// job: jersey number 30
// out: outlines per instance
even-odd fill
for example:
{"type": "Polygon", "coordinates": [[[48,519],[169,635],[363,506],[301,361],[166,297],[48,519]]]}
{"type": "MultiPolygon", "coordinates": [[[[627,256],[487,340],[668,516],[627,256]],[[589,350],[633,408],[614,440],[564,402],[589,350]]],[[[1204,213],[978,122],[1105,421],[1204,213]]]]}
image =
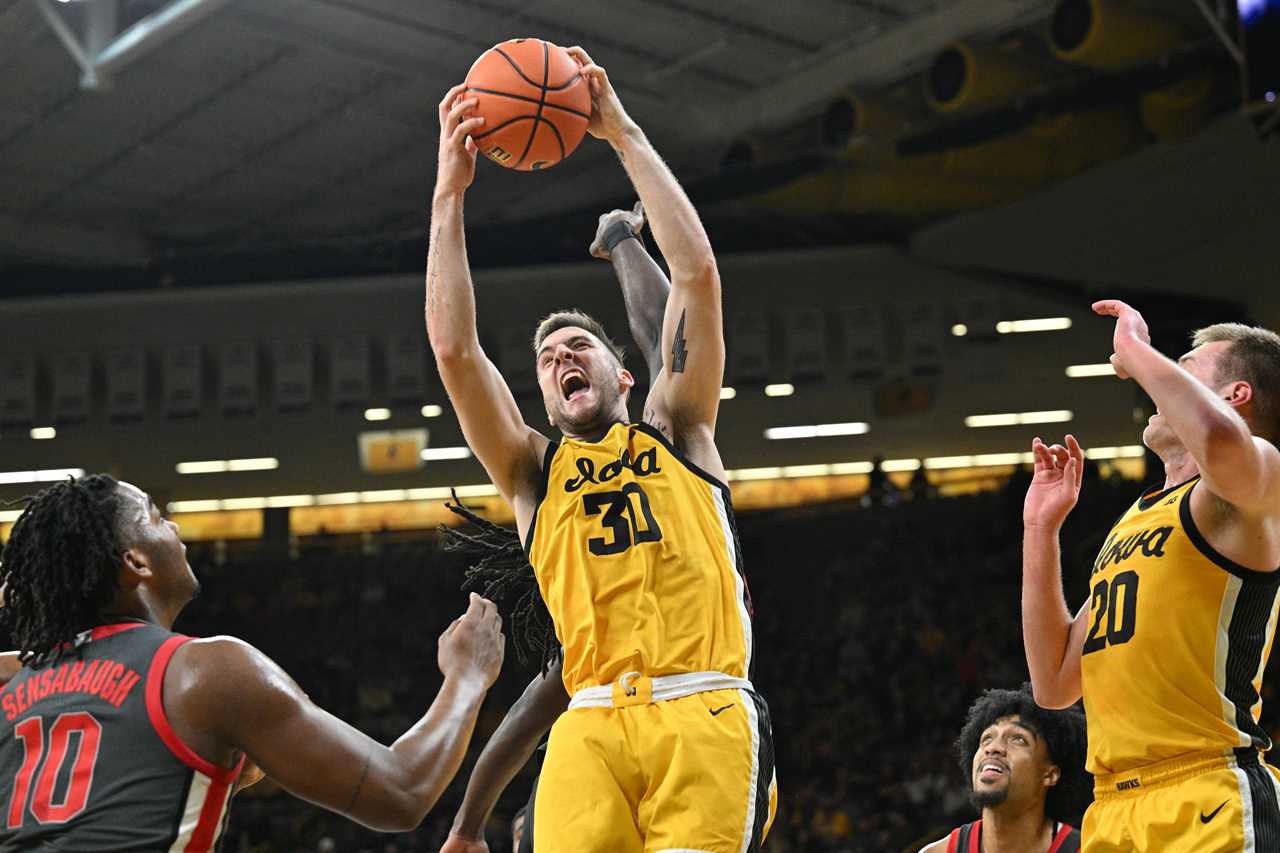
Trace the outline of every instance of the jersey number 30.
{"type": "Polygon", "coordinates": [[[1127,643],[1134,635],[1136,628],[1136,614],[1139,577],[1135,571],[1125,571],[1112,578],[1110,584],[1105,580],[1101,580],[1094,586],[1092,596],[1092,608],[1095,614],[1092,626],[1083,646],[1083,655],[1098,651],[1107,647],[1127,643]],[[1106,633],[1100,633],[1105,617],[1106,621],[1106,633]]]}
{"type": "Polygon", "coordinates": [[[30,717],[18,724],[13,731],[23,745],[23,761],[13,782],[7,822],[8,829],[17,829],[22,826],[35,772],[44,757],[43,768],[35,782],[35,789],[30,806],[31,813],[39,824],[65,823],[83,811],[87,804],[98,754],[102,729],[100,724],[89,712],[75,712],[59,715],[49,730],[47,756],[45,746],[43,717],[30,717]],[[78,745],[68,784],[60,803],[53,803],[55,787],[66,759],[73,733],[78,734],[78,745]]]}
{"type": "Polygon", "coordinates": [[[648,497],[638,483],[629,483],[617,491],[587,493],[583,497],[583,506],[587,515],[603,514],[601,522],[606,531],[610,533],[610,537],[595,537],[588,540],[588,546],[592,554],[599,556],[618,554],[637,544],[660,541],[662,537],[662,532],[652,512],[648,497]]]}

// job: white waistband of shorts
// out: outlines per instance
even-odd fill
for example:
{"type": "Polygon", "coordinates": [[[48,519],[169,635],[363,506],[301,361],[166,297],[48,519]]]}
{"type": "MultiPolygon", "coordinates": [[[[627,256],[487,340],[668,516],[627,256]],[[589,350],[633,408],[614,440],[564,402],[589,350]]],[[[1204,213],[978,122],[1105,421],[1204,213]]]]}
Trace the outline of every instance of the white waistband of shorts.
{"type": "MultiPolygon", "coordinates": [[[[717,672],[696,672],[652,677],[652,701],[657,702],[679,698],[697,693],[716,690],[735,689],[755,690],[749,680],[717,672]]],[[[613,684],[581,689],[572,696],[568,709],[591,707],[613,707],[613,684]]],[[[623,679],[639,673],[627,673],[623,679]]]]}

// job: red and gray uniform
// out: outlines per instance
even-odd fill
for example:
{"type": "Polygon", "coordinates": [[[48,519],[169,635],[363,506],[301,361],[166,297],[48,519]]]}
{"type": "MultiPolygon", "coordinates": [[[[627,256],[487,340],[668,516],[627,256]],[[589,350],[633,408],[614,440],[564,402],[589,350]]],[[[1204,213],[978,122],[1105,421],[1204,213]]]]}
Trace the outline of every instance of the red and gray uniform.
{"type": "MultiPolygon", "coordinates": [[[[948,839],[947,853],[981,853],[982,820],[979,820],[954,829],[948,839]]],[[[1055,822],[1053,826],[1052,840],[1047,853],[1079,853],[1081,844],[1079,831],[1067,824],[1055,822]]]]}
{"type": "Polygon", "coordinates": [[[163,709],[163,684],[166,667],[175,650],[190,639],[146,622],[126,622],[94,628],[76,639],[77,648],[52,665],[23,668],[0,692],[0,853],[19,851],[212,851],[224,827],[232,784],[241,769],[219,767],[198,756],[177,736],[163,709]]]}

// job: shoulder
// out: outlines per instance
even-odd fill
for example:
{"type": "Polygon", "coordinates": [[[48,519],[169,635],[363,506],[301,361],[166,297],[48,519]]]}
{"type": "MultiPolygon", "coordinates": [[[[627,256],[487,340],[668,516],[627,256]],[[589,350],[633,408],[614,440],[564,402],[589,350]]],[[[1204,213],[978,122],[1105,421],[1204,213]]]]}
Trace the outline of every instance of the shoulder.
{"type": "Polygon", "coordinates": [[[918,853],[947,853],[950,835],[950,834],[922,848],[918,853]]]}
{"type": "Polygon", "coordinates": [[[215,700],[224,695],[240,694],[247,688],[285,676],[283,672],[269,657],[252,645],[238,638],[223,635],[186,641],[175,651],[165,677],[166,694],[187,694],[207,700],[215,700]]]}

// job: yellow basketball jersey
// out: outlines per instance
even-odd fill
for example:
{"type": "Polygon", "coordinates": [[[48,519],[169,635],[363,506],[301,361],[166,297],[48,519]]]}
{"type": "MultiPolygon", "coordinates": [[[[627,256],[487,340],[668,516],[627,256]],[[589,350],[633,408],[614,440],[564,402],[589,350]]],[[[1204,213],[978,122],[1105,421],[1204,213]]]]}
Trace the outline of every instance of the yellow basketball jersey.
{"type": "Polygon", "coordinates": [[[752,646],[748,593],[741,572],[735,524],[728,487],[686,461],[660,432],[646,424],[617,424],[597,443],[567,439],[549,446],[543,466],[545,481],[525,545],[564,651],[563,678],[570,695],[583,688],[610,684],[628,671],[650,676],[697,672],[718,672],[748,678],[752,646]]]}
{"type": "Polygon", "coordinates": [[[1145,493],[1113,527],[1097,558],[1092,573],[1089,624],[1082,657],[1082,685],[1088,728],[1088,769],[1095,774],[1113,774],[1192,753],[1243,748],[1268,750],[1272,743],[1259,724],[1261,678],[1275,637],[1280,574],[1251,571],[1222,556],[1205,540],[1192,519],[1190,498],[1199,477],[1168,489],[1145,493]]]}

